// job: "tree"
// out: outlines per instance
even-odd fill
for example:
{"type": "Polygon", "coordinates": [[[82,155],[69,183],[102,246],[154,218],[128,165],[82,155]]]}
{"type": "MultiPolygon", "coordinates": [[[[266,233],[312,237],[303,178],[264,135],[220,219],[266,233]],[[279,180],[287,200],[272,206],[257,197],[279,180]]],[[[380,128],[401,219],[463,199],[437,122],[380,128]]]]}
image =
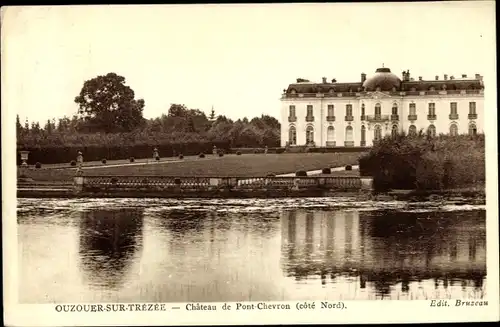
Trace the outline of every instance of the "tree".
{"type": "Polygon", "coordinates": [[[23,130],[23,127],[20,122],[20,118],[19,115],[16,115],[16,134],[18,137],[22,134],[23,130]]]}
{"type": "Polygon", "coordinates": [[[215,112],[213,106],[209,117],[210,120],[214,120],[215,118],[215,112]]]}
{"type": "Polygon", "coordinates": [[[139,126],[143,123],[143,111],[145,104],[144,99],[134,100],[135,93],[129,86],[125,85],[125,78],[114,73],[109,73],[104,76],[100,75],[92,79],[85,81],[79,95],[75,97],[75,101],[79,106],[79,115],[98,129],[98,130],[107,132],[116,131],[130,131],[139,126]]]}

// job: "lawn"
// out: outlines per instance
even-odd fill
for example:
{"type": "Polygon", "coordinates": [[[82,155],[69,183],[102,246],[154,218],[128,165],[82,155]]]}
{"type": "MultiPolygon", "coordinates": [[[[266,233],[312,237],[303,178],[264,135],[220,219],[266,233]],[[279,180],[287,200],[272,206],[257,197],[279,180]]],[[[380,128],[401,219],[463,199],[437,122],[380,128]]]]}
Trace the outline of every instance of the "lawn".
{"type": "MultiPolygon", "coordinates": [[[[316,170],[328,167],[336,167],[348,165],[357,165],[360,153],[288,153],[284,154],[259,154],[227,155],[220,157],[207,154],[206,158],[190,157],[180,160],[176,158],[164,159],[160,162],[138,165],[136,164],[142,161],[138,160],[133,164],[129,164],[126,160],[120,161],[126,165],[114,167],[107,167],[120,162],[113,162],[109,161],[106,165],[95,163],[100,168],[90,168],[91,164],[83,171],[87,175],[154,175],[177,176],[238,176],[242,177],[259,176],[264,176],[271,173],[276,174],[282,174],[294,172],[298,170],[316,170]]],[[[27,175],[35,180],[44,181],[58,181],[71,180],[75,173],[75,168],[63,168],[59,165],[48,165],[38,169],[29,168],[27,175]]],[[[352,172],[347,175],[356,174],[358,172],[352,172]]],[[[336,176],[339,172],[332,172],[336,176]]],[[[342,176],[346,174],[340,172],[342,176]]]]}

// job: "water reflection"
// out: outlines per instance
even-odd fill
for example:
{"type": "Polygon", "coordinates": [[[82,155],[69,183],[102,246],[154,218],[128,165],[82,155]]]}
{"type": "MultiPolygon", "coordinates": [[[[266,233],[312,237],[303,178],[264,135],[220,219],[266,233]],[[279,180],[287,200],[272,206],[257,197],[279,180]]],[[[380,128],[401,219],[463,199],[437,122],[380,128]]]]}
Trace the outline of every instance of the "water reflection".
{"type": "Polygon", "coordinates": [[[80,222],[79,253],[81,269],[90,285],[100,287],[105,287],[111,289],[115,289],[121,287],[128,269],[132,264],[134,260],[134,255],[141,249],[142,243],[142,234],[144,209],[139,208],[135,209],[95,210],[82,212],[80,222]]]}
{"type": "Polygon", "coordinates": [[[380,298],[390,294],[394,285],[399,284],[403,293],[409,291],[411,282],[421,282],[428,279],[434,280],[435,288],[441,287],[445,289],[457,283],[463,287],[481,288],[486,275],[485,224],[485,213],[480,211],[447,213],[443,212],[412,213],[384,211],[365,212],[351,211],[287,211],[282,214],[282,268],[287,276],[299,281],[317,277],[322,285],[333,283],[340,277],[354,278],[360,289],[365,289],[368,282],[380,298]]]}

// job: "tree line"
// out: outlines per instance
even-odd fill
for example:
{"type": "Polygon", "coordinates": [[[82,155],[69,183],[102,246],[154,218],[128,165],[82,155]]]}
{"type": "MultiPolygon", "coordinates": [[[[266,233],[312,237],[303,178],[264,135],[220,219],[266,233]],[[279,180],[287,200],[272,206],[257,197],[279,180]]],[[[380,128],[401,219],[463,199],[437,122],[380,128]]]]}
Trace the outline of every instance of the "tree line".
{"type": "Polygon", "coordinates": [[[247,147],[277,147],[280,142],[280,123],[274,118],[265,114],[251,119],[244,118],[234,121],[222,115],[216,115],[213,109],[209,116],[199,109],[191,109],[182,104],[171,104],[167,112],[159,117],[148,119],[143,118],[144,99],[135,99],[134,91],[125,84],[125,78],[114,73],[110,73],[104,76],[99,76],[85,82],[80,93],[74,100],[78,107],[78,112],[71,117],[66,117],[49,119],[45,123],[25,121],[23,125],[18,115],[16,122],[17,144],[18,149],[27,149],[33,152],[30,157],[37,156],[37,161],[49,163],[56,162],[63,162],[74,159],[77,149],[94,149],[90,151],[93,160],[101,160],[101,156],[113,159],[114,154],[122,156],[125,148],[129,156],[142,157],[146,156],[146,150],[155,147],[163,148],[165,155],[184,151],[186,155],[207,151],[214,145],[224,148],[247,147]]]}

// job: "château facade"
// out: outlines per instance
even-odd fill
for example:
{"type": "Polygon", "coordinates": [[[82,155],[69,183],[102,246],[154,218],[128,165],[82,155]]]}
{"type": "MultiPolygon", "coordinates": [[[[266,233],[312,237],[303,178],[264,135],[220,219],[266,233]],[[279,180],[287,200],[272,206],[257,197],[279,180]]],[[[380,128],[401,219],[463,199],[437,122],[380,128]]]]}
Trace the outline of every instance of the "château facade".
{"type": "Polygon", "coordinates": [[[430,135],[447,134],[453,135],[482,133],[484,126],[484,90],[483,77],[477,73],[473,79],[462,74],[461,78],[445,75],[440,79],[438,75],[432,80],[423,80],[421,76],[416,80],[410,76],[410,71],[404,71],[401,78],[391,72],[389,68],[378,68],[374,75],[368,77],[362,72],[360,82],[338,83],[335,79],[329,82],[324,77],[322,83],[313,83],[307,80],[299,79],[285,90],[281,99],[281,146],[300,146],[345,147],[372,146],[374,141],[398,132],[416,133],[422,130],[430,135]]]}

